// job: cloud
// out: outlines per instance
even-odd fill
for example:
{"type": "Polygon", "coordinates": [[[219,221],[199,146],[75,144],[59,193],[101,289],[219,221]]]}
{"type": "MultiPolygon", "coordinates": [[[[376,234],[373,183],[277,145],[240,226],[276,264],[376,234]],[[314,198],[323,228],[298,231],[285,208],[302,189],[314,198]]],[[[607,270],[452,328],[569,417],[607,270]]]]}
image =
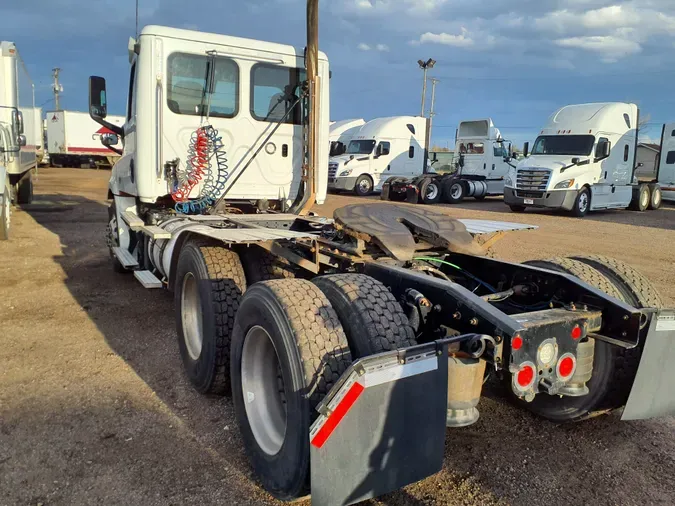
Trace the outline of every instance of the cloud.
{"type": "Polygon", "coordinates": [[[612,36],[587,36],[583,37],[574,37],[555,40],[555,44],[562,47],[582,49],[599,53],[603,56],[603,61],[610,63],[615,62],[622,56],[624,56],[638,53],[642,51],[642,46],[638,43],[634,41],[619,38],[612,36]]]}
{"type": "Polygon", "coordinates": [[[359,43],[357,47],[359,50],[364,51],[368,51],[375,50],[381,52],[388,52],[389,50],[389,46],[385,44],[379,43],[374,46],[364,43],[359,43]]]}
{"type": "Polygon", "coordinates": [[[362,51],[370,51],[371,49],[371,48],[368,44],[362,43],[361,42],[358,46],[358,49],[362,51]]]}
{"type": "Polygon", "coordinates": [[[381,43],[376,45],[376,50],[382,52],[387,52],[390,50],[388,46],[385,44],[381,44],[381,43]]]}
{"type": "Polygon", "coordinates": [[[413,41],[413,44],[433,43],[459,47],[465,47],[474,45],[474,40],[470,37],[466,28],[462,27],[460,34],[456,35],[443,32],[438,34],[430,32],[426,32],[420,36],[419,41],[413,41]]]}

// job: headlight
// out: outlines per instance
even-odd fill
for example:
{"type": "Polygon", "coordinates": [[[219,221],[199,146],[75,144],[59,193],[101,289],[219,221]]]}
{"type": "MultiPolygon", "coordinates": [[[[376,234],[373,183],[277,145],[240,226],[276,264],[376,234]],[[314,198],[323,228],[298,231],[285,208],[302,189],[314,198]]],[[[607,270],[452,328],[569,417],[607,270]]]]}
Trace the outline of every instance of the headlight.
{"type": "Polygon", "coordinates": [[[504,179],[504,185],[508,187],[512,187],[513,185],[513,181],[511,177],[507,175],[504,179]]]}
{"type": "Polygon", "coordinates": [[[343,177],[348,176],[352,173],[352,169],[347,169],[343,171],[339,174],[339,177],[343,177]]]}
{"type": "Polygon", "coordinates": [[[575,181],[574,179],[569,179],[560,182],[556,184],[554,188],[557,189],[564,189],[571,188],[573,185],[575,181]]]}

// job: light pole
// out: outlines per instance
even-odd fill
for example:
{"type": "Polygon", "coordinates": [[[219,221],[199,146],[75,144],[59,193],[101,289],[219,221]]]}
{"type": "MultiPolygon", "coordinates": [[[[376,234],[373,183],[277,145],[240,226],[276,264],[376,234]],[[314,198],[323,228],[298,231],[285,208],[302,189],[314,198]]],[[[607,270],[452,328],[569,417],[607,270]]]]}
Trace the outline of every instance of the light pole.
{"type": "Polygon", "coordinates": [[[422,101],[421,108],[421,116],[424,117],[425,115],[425,105],[427,82],[427,71],[435,66],[436,61],[430,58],[426,61],[418,60],[418,65],[423,71],[424,76],[423,81],[422,101]]]}
{"type": "Polygon", "coordinates": [[[429,122],[429,138],[431,141],[432,135],[432,129],[433,119],[435,115],[435,96],[436,84],[441,81],[435,78],[431,78],[432,85],[431,102],[429,122]]]}

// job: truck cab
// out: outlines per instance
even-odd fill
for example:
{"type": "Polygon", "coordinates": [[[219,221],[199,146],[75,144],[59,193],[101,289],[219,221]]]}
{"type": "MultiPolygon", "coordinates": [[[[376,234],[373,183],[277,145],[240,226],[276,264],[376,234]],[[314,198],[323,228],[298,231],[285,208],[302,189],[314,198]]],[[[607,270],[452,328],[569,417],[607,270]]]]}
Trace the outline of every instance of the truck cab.
{"type": "Polygon", "coordinates": [[[346,120],[336,121],[330,125],[329,135],[330,147],[330,157],[337,156],[344,154],[350,141],[365,123],[364,119],[348,119],[346,120]]]}
{"type": "Polygon", "coordinates": [[[576,216],[583,216],[590,210],[627,208],[631,203],[636,189],[634,174],[639,114],[637,105],[626,103],[596,103],[565,106],[553,113],[535,141],[531,153],[510,170],[505,182],[505,201],[516,213],[530,206],[572,211],[576,216]]]}
{"type": "Polygon", "coordinates": [[[330,158],[328,189],[351,191],[362,197],[376,191],[381,191],[383,183],[392,176],[412,178],[425,172],[427,119],[421,117],[404,116],[396,117],[379,118],[368,122],[362,126],[349,143],[344,154],[330,158]]]}

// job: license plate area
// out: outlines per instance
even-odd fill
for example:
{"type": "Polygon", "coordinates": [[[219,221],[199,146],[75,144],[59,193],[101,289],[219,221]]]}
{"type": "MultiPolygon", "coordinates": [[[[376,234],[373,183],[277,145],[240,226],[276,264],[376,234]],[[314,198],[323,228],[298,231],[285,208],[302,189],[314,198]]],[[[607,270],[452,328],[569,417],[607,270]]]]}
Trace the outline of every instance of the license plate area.
{"type": "Polygon", "coordinates": [[[534,200],[532,199],[526,199],[528,198],[524,199],[524,204],[528,204],[532,205],[534,204],[534,200]]]}

